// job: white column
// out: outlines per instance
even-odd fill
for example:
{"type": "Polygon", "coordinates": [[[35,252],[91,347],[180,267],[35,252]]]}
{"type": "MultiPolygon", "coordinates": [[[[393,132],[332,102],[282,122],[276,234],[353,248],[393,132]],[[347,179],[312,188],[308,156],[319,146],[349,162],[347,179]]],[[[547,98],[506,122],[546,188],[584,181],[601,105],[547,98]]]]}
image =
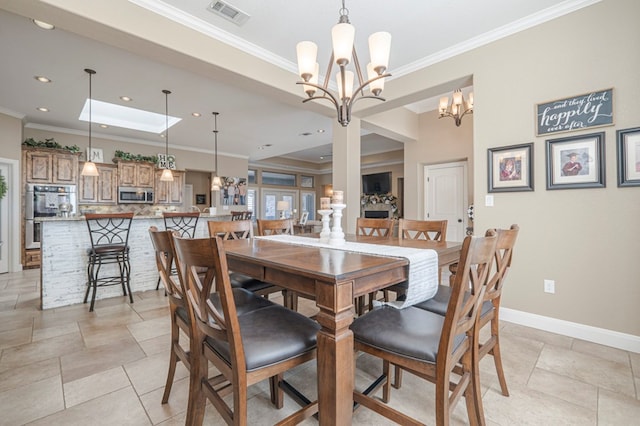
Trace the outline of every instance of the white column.
{"type": "Polygon", "coordinates": [[[344,191],[344,202],[347,206],[343,213],[343,218],[342,225],[346,233],[350,234],[354,234],[356,229],[356,220],[360,213],[361,176],[360,165],[360,142],[361,120],[353,116],[350,123],[347,127],[341,126],[335,119],[333,123],[333,169],[332,182],[334,190],[340,190],[344,191]]]}

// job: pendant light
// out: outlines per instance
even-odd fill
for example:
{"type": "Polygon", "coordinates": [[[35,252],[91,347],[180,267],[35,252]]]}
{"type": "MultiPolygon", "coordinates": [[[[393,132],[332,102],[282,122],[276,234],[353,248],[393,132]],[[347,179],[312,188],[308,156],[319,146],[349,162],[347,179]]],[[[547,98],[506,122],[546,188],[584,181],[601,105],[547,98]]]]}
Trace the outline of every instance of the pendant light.
{"type": "Polygon", "coordinates": [[[217,175],[218,169],[218,137],[217,120],[218,112],[211,112],[214,116],[214,131],[213,129],[214,137],[214,169],[211,190],[214,191],[220,191],[222,184],[220,177],[217,175]]]}
{"type": "Polygon", "coordinates": [[[169,166],[169,156],[168,152],[169,140],[168,109],[168,96],[171,92],[165,89],[162,91],[165,95],[165,118],[166,122],[165,139],[165,167],[160,178],[160,181],[172,181],[174,180],[172,172],[169,166]]]}
{"type": "Polygon", "coordinates": [[[99,176],[97,168],[94,162],[91,161],[92,147],[92,75],[97,73],[95,70],[89,69],[83,69],[89,76],[89,147],[88,151],[87,160],[84,164],[81,174],[83,176],[99,176]]]}

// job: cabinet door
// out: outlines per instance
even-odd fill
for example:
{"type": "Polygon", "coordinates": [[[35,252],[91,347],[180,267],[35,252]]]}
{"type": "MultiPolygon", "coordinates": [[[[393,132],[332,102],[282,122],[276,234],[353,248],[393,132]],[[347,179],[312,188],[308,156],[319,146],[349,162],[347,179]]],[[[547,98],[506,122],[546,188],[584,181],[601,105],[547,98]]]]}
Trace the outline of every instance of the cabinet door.
{"type": "MultiPolygon", "coordinates": [[[[78,192],[78,204],[91,203],[96,203],[98,199],[97,196],[97,183],[98,177],[90,176],[83,176],[81,175],[79,179],[78,192]]],[[[78,167],[82,167],[84,163],[80,163],[78,167]]]]}
{"type": "Polygon", "coordinates": [[[31,151],[25,151],[26,175],[26,182],[35,183],[51,183],[52,179],[52,162],[51,153],[47,152],[31,151]]]}
{"type": "Polygon", "coordinates": [[[109,165],[105,165],[103,166],[97,166],[99,173],[97,184],[97,202],[105,204],[117,204],[117,168],[109,165]]]}
{"type": "Polygon", "coordinates": [[[78,156],[71,154],[59,154],[55,153],[52,154],[53,170],[53,183],[67,184],[71,184],[75,185],[77,181],[78,161],[78,156]]]}
{"type": "Polygon", "coordinates": [[[136,163],[120,162],[118,164],[119,182],[119,186],[127,186],[132,187],[136,186],[136,163]]]}
{"type": "Polygon", "coordinates": [[[174,180],[171,182],[160,181],[160,177],[163,171],[158,170],[155,175],[156,178],[155,183],[155,204],[182,204],[184,181],[184,173],[182,172],[173,171],[174,180]]]}
{"type": "Polygon", "coordinates": [[[145,163],[136,164],[137,172],[136,180],[137,180],[136,186],[143,187],[153,187],[154,181],[154,165],[149,163],[145,164],[145,163]]]}

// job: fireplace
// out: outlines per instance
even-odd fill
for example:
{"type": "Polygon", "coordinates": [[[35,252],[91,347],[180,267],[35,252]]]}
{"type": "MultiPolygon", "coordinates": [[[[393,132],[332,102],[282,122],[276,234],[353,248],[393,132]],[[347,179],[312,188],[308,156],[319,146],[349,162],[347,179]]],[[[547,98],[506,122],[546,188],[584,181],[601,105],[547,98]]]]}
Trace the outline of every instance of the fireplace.
{"type": "Polygon", "coordinates": [[[389,218],[389,211],[387,210],[364,210],[364,217],[367,218],[373,218],[378,219],[385,218],[383,219],[389,218]]]}

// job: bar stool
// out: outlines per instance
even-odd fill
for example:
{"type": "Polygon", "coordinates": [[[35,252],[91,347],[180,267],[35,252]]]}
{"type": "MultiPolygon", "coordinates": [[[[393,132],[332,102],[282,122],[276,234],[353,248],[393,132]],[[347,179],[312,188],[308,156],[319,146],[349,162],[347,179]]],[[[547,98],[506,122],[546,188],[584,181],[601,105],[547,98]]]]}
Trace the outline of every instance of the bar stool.
{"type": "MultiPolygon", "coordinates": [[[[163,212],[163,217],[165,225],[165,230],[177,231],[182,238],[194,238],[198,219],[200,216],[200,211],[194,212],[163,212]]],[[[156,288],[158,291],[161,281],[161,277],[159,277],[156,288]]],[[[172,270],[172,274],[175,275],[176,271],[175,266],[172,270]]]]}
{"type": "Polygon", "coordinates": [[[133,303],[130,285],[130,268],[128,239],[133,213],[113,213],[111,214],[87,214],[85,215],[92,247],[87,250],[88,258],[88,265],[87,269],[88,281],[87,289],[83,303],[86,303],[90,292],[92,290],[90,313],[94,310],[97,287],[121,284],[124,295],[129,295],[130,303],[133,303]],[[119,274],[115,275],[100,276],[102,265],[118,264],[119,274]]]}

